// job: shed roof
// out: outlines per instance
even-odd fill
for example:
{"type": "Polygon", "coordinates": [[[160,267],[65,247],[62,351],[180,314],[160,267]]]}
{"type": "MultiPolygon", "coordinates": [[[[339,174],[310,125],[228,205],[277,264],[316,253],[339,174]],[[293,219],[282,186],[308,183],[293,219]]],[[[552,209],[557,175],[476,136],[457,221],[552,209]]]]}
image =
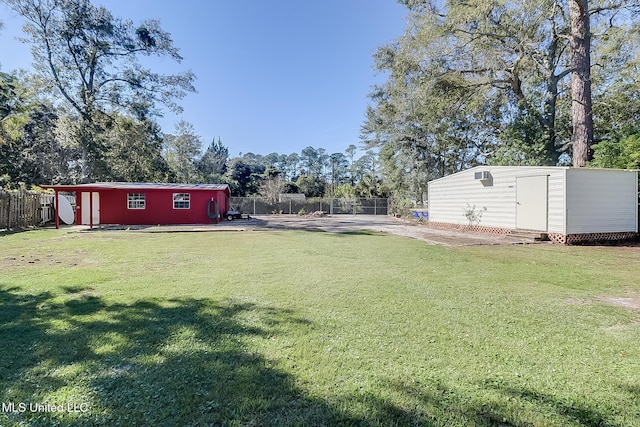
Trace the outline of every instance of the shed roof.
{"type": "Polygon", "coordinates": [[[152,190],[195,191],[210,191],[214,190],[223,191],[229,191],[229,186],[226,184],[191,184],[169,183],[143,183],[121,182],[99,182],[95,183],[62,185],[42,185],[43,188],[49,188],[60,191],[85,191],[108,190],[137,190],[135,191],[152,190]]]}
{"type": "Polygon", "coordinates": [[[471,171],[484,170],[506,170],[510,169],[514,171],[533,171],[556,170],[567,170],[572,172],[576,171],[589,173],[593,172],[604,171],[612,173],[636,173],[639,171],[635,169],[594,168],[588,167],[579,168],[568,166],[503,166],[483,165],[479,165],[471,168],[460,171],[431,180],[430,183],[442,180],[446,180],[456,175],[463,173],[470,173],[471,171]]]}

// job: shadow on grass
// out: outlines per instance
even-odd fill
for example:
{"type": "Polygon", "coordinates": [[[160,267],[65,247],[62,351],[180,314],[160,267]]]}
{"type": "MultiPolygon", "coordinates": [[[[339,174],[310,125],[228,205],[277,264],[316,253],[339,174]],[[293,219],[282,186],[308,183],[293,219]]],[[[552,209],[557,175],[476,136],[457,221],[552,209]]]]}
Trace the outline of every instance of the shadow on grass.
{"type": "Polygon", "coordinates": [[[394,420],[398,420],[397,425],[418,426],[439,426],[443,425],[501,427],[524,426],[532,426],[534,425],[522,420],[515,420],[509,413],[508,409],[501,405],[495,406],[477,399],[477,397],[464,392],[457,391],[439,381],[420,386],[414,386],[396,383],[390,383],[387,388],[400,395],[402,400],[409,402],[404,408],[382,400],[377,400],[373,407],[373,411],[383,418],[392,416],[394,420]]]}
{"type": "Polygon", "coordinates": [[[638,384],[622,384],[621,389],[634,396],[637,396],[639,400],[640,398],[640,383],[638,384]]]}
{"type": "Polygon", "coordinates": [[[538,408],[543,408],[550,412],[555,414],[567,423],[577,423],[582,426],[614,426],[619,425],[611,419],[611,414],[607,414],[600,411],[595,403],[583,402],[573,399],[563,398],[539,391],[515,385],[494,385],[495,389],[499,391],[510,399],[517,399],[531,404],[538,408]]]}
{"type": "Polygon", "coordinates": [[[48,294],[24,295],[17,289],[0,289],[0,338],[3,348],[0,358],[0,401],[6,405],[0,415],[0,425],[49,425],[58,423],[69,425],[353,425],[360,423],[322,401],[310,398],[297,388],[291,375],[276,369],[264,356],[248,351],[247,339],[275,339],[280,329],[294,324],[303,327],[309,323],[288,311],[261,307],[251,303],[188,299],[164,301],[139,301],[128,304],[108,304],[89,289],[69,288],[65,297],[48,294]],[[57,413],[30,410],[46,403],[53,405],[77,404],[81,411],[57,413]],[[26,404],[26,410],[20,410],[20,403],[26,404]]]}
{"type": "MultiPolygon", "coordinates": [[[[125,425],[148,426],[172,425],[289,426],[426,426],[449,425],[498,426],[531,426],[551,420],[557,423],[592,426],[616,425],[610,414],[600,412],[594,402],[574,402],[513,384],[483,383],[481,388],[490,391],[493,398],[434,379],[413,384],[390,382],[380,388],[349,395],[325,396],[326,400],[310,396],[296,384],[294,377],[263,355],[251,350],[253,341],[262,341],[263,348],[293,328],[310,328],[310,323],[293,312],[241,301],[217,301],[206,299],[145,300],[124,304],[108,303],[91,288],[65,287],[61,296],[48,293],[30,295],[17,288],[0,287],[0,400],[0,425],[125,425]],[[51,405],[75,405],[76,412],[46,412],[36,407],[47,403],[51,405]],[[20,403],[26,404],[25,411],[20,411],[20,403]]],[[[640,393],[636,385],[630,384],[624,390],[637,397],[640,393]]]]}
{"type": "Polygon", "coordinates": [[[499,398],[487,398],[469,391],[460,390],[437,380],[419,386],[396,383],[387,383],[387,390],[393,390],[405,403],[402,407],[382,399],[372,400],[371,410],[374,419],[393,420],[395,425],[419,426],[446,425],[491,426],[511,427],[520,426],[532,426],[551,424],[557,425],[604,426],[617,426],[622,425],[614,420],[613,413],[604,413],[597,408],[602,402],[582,402],[555,396],[516,385],[490,385],[489,388],[498,392],[499,398]],[[530,411],[522,411],[527,406],[530,411]]]}
{"type": "Polygon", "coordinates": [[[380,231],[373,230],[367,229],[360,229],[362,230],[346,231],[337,233],[341,236],[373,236],[378,237],[387,235],[387,233],[380,231]]]}
{"type": "Polygon", "coordinates": [[[0,229],[0,237],[12,235],[34,230],[36,228],[3,228],[5,229],[0,229]]]}

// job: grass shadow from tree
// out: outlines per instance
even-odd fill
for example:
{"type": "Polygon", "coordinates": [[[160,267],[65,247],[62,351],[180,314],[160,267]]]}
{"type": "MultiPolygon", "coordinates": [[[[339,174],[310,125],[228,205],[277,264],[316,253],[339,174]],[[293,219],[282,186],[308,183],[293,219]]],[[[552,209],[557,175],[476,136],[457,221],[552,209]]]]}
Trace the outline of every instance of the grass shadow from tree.
{"type": "MultiPolygon", "coordinates": [[[[311,396],[296,383],[296,378],[246,344],[252,340],[277,340],[290,327],[311,328],[312,324],[292,311],[261,306],[253,302],[203,299],[140,300],[129,303],[109,303],[93,289],[79,286],[65,287],[63,295],[46,292],[34,295],[20,289],[0,286],[0,342],[4,344],[0,357],[0,403],[87,403],[87,411],[78,413],[0,412],[0,425],[125,425],[300,426],[433,426],[446,425],[503,426],[531,426],[541,419],[588,426],[618,425],[611,415],[600,411],[590,402],[576,402],[518,385],[486,380],[479,386],[491,390],[496,399],[485,400],[472,392],[435,377],[423,383],[391,381],[380,388],[388,393],[368,390],[352,395],[329,395],[322,398],[311,396]],[[529,407],[528,415],[519,409],[529,407]]],[[[640,393],[634,384],[620,386],[635,397],[640,393]]]]}
{"type": "Polygon", "coordinates": [[[0,402],[31,405],[48,403],[55,405],[70,403],[85,404],[86,412],[72,413],[16,411],[0,413],[0,425],[50,425],[58,423],[71,425],[357,425],[358,421],[319,400],[308,397],[295,385],[292,376],[277,369],[264,356],[251,352],[244,343],[244,338],[261,337],[268,339],[276,335],[282,323],[309,323],[288,311],[262,307],[244,302],[180,299],[165,301],[136,301],[129,304],[108,304],[90,289],[70,288],[64,300],[49,293],[25,295],[17,288],[0,288],[0,339],[4,348],[0,360],[0,402]]]}

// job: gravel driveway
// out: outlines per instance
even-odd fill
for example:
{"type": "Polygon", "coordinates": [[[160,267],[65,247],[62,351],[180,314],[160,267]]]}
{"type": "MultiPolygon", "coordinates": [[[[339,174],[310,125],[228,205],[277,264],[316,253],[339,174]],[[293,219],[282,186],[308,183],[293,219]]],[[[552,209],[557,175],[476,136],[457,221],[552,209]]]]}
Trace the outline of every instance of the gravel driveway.
{"type": "MultiPolygon", "coordinates": [[[[113,226],[107,225],[95,227],[92,231],[105,230],[128,230],[142,232],[199,232],[232,231],[287,230],[318,230],[336,233],[345,233],[366,230],[375,231],[417,239],[433,245],[456,246],[485,245],[505,245],[534,243],[530,238],[506,235],[494,235],[490,234],[433,229],[412,219],[401,219],[389,216],[357,215],[312,216],[284,215],[260,215],[247,220],[224,221],[220,224],[200,225],[135,226],[113,226]]],[[[88,226],[74,226],[79,229],[89,231],[88,226]]]]}
{"type": "Polygon", "coordinates": [[[501,245],[533,243],[530,239],[512,236],[433,229],[414,220],[408,220],[387,216],[357,215],[337,215],[320,217],[289,215],[266,215],[256,217],[249,220],[235,221],[231,223],[222,223],[228,226],[241,227],[247,230],[274,229],[303,229],[320,230],[328,232],[344,233],[365,230],[377,231],[421,240],[429,244],[451,246],[484,245],[501,245]]]}

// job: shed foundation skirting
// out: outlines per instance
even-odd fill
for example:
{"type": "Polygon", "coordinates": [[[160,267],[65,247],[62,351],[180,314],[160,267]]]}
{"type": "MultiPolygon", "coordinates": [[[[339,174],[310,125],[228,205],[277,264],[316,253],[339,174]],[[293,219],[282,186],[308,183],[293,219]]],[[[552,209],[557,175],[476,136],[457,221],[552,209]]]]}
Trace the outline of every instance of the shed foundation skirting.
{"type": "Polygon", "coordinates": [[[476,225],[465,225],[449,223],[439,222],[432,222],[430,221],[426,223],[431,228],[447,230],[455,230],[464,231],[479,232],[491,234],[510,234],[512,230],[505,228],[495,227],[491,227],[476,225]]]}
{"type": "Polygon", "coordinates": [[[638,237],[638,233],[632,232],[612,232],[608,233],[594,233],[572,234],[566,235],[554,233],[549,233],[548,236],[550,240],[554,243],[567,245],[591,242],[618,241],[630,240],[638,237]]]}
{"type": "MultiPolygon", "coordinates": [[[[557,244],[568,245],[591,242],[612,241],[622,241],[637,238],[640,234],[633,232],[610,232],[608,233],[591,233],[573,234],[565,235],[557,233],[545,233],[552,242],[557,244]]],[[[517,230],[498,227],[491,227],[476,225],[473,226],[440,222],[427,222],[429,227],[437,229],[478,232],[492,234],[508,234],[517,233],[517,230]]]]}

